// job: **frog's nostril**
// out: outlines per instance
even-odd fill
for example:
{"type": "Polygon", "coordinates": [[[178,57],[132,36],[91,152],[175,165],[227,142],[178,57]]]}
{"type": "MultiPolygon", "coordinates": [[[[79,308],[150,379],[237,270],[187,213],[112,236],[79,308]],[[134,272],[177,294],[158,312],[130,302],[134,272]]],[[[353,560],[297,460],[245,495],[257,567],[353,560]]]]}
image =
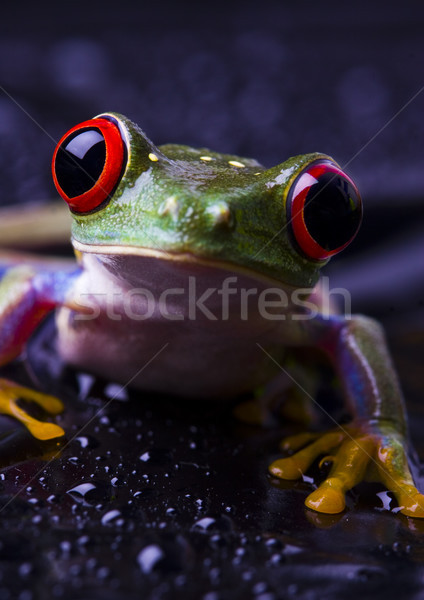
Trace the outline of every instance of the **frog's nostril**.
{"type": "Polygon", "coordinates": [[[233,215],[227,203],[223,202],[219,202],[209,207],[206,212],[211,218],[214,227],[232,227],[234,223],[233,215]]]}

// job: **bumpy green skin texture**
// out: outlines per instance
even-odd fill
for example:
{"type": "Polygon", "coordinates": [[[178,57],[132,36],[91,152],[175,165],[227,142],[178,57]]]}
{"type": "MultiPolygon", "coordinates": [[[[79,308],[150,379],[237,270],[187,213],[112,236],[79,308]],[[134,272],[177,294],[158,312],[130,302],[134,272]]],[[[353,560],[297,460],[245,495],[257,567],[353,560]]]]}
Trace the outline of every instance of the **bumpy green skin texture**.
{"type": "Polygon", "coordinates": [[[328,157],[319,153],[296,156],[273,168],[265,169],[256,160],[178,145],[167,145],[156,148],[139,127],[126,118],[115,113],[104,113],[117,119],[128,144],[128,161],[125,173],[110,201],[95,212],[85,215],[74,214],[73,237],[80,242],[86,244],[140,247],[172,253],[188,253],[205,259],[220,260],[252,270],[279,280],[284,284],[299,287],[312,287],[316,282],[323,264],[305,259],[294,247],[288,231],[286,215],[286,199],[289,188],[302,169],[315,160],[328,157]],[[228,161],[241,162],[245,167],[231,166],[228,161]],[[230,219],[222,219],[222,214],[229,211],[230,219]],[[159,158],[153,162],[148,156],[152,153],[159,158]],[[202,156],[212,157],[209,161],[201,160],[202,156]]]}

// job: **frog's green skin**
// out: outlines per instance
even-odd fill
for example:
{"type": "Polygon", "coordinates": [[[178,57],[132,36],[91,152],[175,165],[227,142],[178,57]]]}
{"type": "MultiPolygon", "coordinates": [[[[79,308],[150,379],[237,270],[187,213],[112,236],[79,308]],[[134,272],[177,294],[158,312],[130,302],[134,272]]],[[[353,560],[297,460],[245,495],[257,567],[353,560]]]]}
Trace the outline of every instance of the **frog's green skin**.
{"type": "Polygon", "coordinates": [[[213,259],[248,268],[257,273],[268,275],[284,283],[299,287],[312,287],[318,279],[320,266],[304,258],[295,250],[286,233],[278,234],[287,224],[281,196],[305,165],[323,156],[317,153],[295,157],[271,169],[265,170],[257,161],[179,145],[167,145],[157,148],[148,140],[137,126],[120,116],[129,151],[127,169],[115,193],[116,202],[111,202],[101,211],[81,216],[75,214],[72,232],[74,240],[84,244],[113,245],[147,248],[172,253],[188,253],[198,257],[213,259]]]}
{"type": "MultiPolygon", "coordinates": [[[[319,287],[310,295],[318,314],[300,302],[317,282],[323,262],[306,259],[293,244],[287,230],[285,203],[290,186],[305,166],[326,155],[312,154],[294,157],[268,170],[253,160],[175,145],[155,147],[137,126],[121,115],[106,113],[117,121],[129,152],[126,170],[110,202],[89,214],[73,214],[72,240],[80,264],[73,271],[34,263],[27,267],[4,263],[0,288],[0,364],[5,364],[19,354],[41,317],[57,308],[58,348],[63,358],[71,364],[137,387],[199,398],[233,396],[280,380],[287,348],[316,347],[329,355],[341,377],[347,404],[353,415],[352,425],[324,434],[309,434],[287,440],[286,447],[297,452],[291,457],[275,461],[269,469],[274,476],[290,479],[298,478],[319,455],[331,454],[334,466],[328,478],[305,500],[308,507],[323,512],[339,512],[345,507],[344,492],[367,476],[381,481],[395,493],[404,514],[424,517],[424,498],[414,487],[406,457],[406,427],[402,397],[379,324],[364,317],[327,316],[318,313],[323,300],[319,287]],[[288,299],[286,306],[267,310],[266,315],[258,309],[258,297],[271,288],[288,299]],[[239,312],[242,290],[257,290],[250,295],[248,318],[239,312]],[[156,303],[146,304],[146,289],[156,303]],[[165,293],[166,307],[156,302],[165,293]],[[305,319],[292,319],[300,311],[305,319]]],[[[0,391],[0,409],[21,419],[37,438],[51,438],[64,433],[59,426],[33,420],[18,410],[13,398],[35,394],[4,381],[0,391]]],[[[32,395],[33,399],[55,413],[54,399],[32,395]]]]}

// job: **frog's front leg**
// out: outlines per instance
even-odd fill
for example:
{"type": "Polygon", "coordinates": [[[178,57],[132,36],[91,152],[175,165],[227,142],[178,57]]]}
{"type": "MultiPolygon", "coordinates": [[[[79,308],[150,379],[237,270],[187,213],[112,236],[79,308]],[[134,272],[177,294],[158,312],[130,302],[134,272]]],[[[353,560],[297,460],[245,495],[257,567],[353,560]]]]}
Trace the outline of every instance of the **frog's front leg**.
{"type": "MultiPolygon", "coordinates": [[[[67,292],[77,272],[56,270],[39,265],[35,262],[31,267],[1,260],[0,272],[0,365],[4,365],[20,355],[33,331],[45,316],[56,307],[66,303],[67,292]]],[[[19,399],[36,403],[48,413],[55,415],[63,410],[62,403],[57,398],[18,385],[6,379],[0,379],[0,413],[12,416],[23,424],[33,436],[41,440],[56,438],[64,435],[63,428],[53,423],[42,422],[32,417],[17,403],[19,399]]]]}
{"type": "Polygon", "coordinates": [[[304,434],[286,439],[282,447],[295,453],[291,457],[276,460],[270,467],[270,471],[274,476],[284,479],[298,479],[317,457],[325,456],[332,461],[332,467],[328,477],[315,491],[308,496],[305,503],[309,508],[326,513],[337,513],[345,508],[345,492],[364,479],[381,482],[396,496],[401,512],[409,516],[424,517],[424,496],[416,489],[409,469],[407,455],[407,431],[405,410],[399,383],[388,352],[382,329],[379,324],[371,319],[359,316],[349,319],[333,316],[328,319],[321,317],[308,321],[308,336],[312,336],[309,343],[315,343],[329,354],[341,378],[346,399],[354,417],[352,423],[347,426],[337,426],[332,431],[322,434],[304,434]]]}

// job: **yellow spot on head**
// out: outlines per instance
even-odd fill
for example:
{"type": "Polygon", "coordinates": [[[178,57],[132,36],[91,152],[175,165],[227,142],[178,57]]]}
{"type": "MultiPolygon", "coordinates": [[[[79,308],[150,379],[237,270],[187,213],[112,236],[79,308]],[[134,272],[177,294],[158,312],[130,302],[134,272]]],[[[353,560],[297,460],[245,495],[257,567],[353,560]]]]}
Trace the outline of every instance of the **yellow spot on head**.
{"type": "Polygon", "coordinates": [[[208,156],[200,156],[200,160],[207,161],[207,162],[212,161],[212,157],[208,156]]]}
{"type": "Polygon", "coordinates": [[[232,160],[231,160],[227,162],[229,164],[236,167],[240,168],[244,168],[245,166],[244,164],[238,161],[232,160]]]}
{"type": "Polygon", "coordinates": [[[152,153],[149,153],[148,157],[151,161],[155,162],[159,160],[156,154],[152,153]]]}

